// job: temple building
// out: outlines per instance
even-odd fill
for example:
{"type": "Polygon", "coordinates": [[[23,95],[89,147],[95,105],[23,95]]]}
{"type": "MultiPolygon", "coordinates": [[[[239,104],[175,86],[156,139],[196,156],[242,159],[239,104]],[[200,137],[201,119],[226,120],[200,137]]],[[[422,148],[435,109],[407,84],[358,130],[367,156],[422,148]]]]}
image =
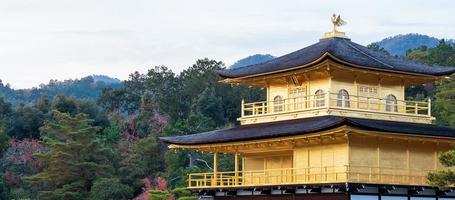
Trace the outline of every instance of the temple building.
{"type": "Polygon", "coordinates": [[[455,143],[455,129],[431,124],[435,119],[431,114],[431,100],[411,101],[405,98],[405,88],[430,83],[443,79],[455,72],[455,68],[428,65],[407,60],[375,51],[351,41],[345,33],[334,30],[325,34],[317,43],[266,62],[218,72],[225,83],[266,89],[266,100],[259,102],[241,102],[240,126],[197,134],[162,138],[170,147],[214,153],[213,172],[188,174],[188,188],[202,196],[211,199],[253,199],[382,200],[399,200],[404,199],[423,200],[448,199],[455,198],[455,191],[439,189],[427,184],[426,173],[444,168],[438,161],[438,153],[450,150],[455,143]],[[234,161],[233,172],[218,171],[219,154],[232,154],[234,161]]]}

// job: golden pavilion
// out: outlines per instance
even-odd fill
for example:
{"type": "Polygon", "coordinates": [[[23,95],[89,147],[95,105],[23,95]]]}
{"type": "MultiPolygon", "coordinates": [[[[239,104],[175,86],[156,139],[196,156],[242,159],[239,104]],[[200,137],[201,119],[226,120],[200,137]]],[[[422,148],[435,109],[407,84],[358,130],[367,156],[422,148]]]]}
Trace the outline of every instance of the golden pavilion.
{"type": "Polygon", "coordinates": [[[334,30],[312,45],[266,62],[218,72],[224,83],[255,87],[266,88],[266,100],[258,102],[241,102],[240,126],[192,135],[160,138],[172,147],[213,153],[213,172],[188,174],[188,188],[208,199],[256,199],[361,200],[399,200],[403,199],[428,200],[455,198],[455,192],[448,190],[442,191],[427,184],[426,173],[443,168],[438,159],[438,153],[450,150],[455,142],[455,128],[432,125],[431,101],[408,101],[405,96],[405,88],[441,80],[455,72],[455,68],[429,65],[418,63],[377,52],[351,41],[345,33],[334,30]],[[226,172],[218,170],[219,154],[232,154],[234,158],[234,171],[226,172]]]}

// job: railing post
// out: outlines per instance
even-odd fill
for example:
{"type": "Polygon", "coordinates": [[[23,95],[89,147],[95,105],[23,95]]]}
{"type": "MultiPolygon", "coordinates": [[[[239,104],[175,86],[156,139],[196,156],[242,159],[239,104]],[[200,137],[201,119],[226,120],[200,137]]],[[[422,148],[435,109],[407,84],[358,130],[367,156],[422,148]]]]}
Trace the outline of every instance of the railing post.
{"type": "Polygon", "coordinates": [[[415,102],[415,103],[414,107],[415,111],[416,116],[418,113],[418,102],[415,102]]]}
{"type": "Polygon", "coordinates": [[[428,103],[427,108],[428,106],[427,112],[428,110],[428,116],[431,117],[431,109],[432,105],[431,98],[428,98],[428,103]]]}
{"type": "Polygon", "coordinates": [[[370,110],[370,99],[371,98],[367,97],[367,108],[365,109],[370,110]]]}
{"type": "Polygon", "coordinates": [[[330,92],[327,92],[326,95],[326,107],[329,108],[330,108],[330,92]]]}
{"type": "Polygon", "coordinates": [[[188,187],[191,187],[192,179],[191,174],[188,174],[189,178],[188,176],[188,187]]]}
{"type": "Polygon", "coordinates": [[[244,103],[245,103],[244,99],[242,99],[241,104],[241,117],[244,117],[244,103]]]}

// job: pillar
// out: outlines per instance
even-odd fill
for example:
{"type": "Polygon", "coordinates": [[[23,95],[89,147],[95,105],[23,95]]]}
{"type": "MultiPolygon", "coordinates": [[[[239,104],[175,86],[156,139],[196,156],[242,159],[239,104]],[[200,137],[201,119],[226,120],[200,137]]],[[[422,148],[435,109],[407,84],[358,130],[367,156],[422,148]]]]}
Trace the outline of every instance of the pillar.
{"type": "Polygon", "coordinates": [[[234,165],[235,165],[234,168],[234,174],[235,180],[234,184],[237,185],[238,185],[239,175],[239,168],[238,157],[238,153],[235,153],[234,160],[235,158],[234,165]]]}
{"type": "Polygon", "coordinates": [[[219,153],[215,152],[213,154],[213,175],[212,186],[217,186],[218,178],[218,154],[219,153]]]}

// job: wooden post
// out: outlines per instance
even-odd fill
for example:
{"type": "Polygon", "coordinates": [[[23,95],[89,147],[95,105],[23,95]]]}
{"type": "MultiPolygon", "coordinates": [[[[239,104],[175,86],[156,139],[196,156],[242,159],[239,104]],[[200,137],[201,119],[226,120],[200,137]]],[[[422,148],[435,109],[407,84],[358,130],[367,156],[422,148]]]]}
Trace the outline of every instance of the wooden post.
{"type": "Polygon", "coordinates": [[[326,92],[325,96],[326,94],[325,98],[326,96],[326,107],[329,108],[330,108],[330,93],[329,91],[327,92],[326,92]]]}
{"type": "Polygon", "coordinates": [[[432,115],[431,112],[432,112],[431,109],[432,105],[431,98],[428,98],[428,116],[432,117],[430,116],[432,115]]]}
{"type": "Polygon", "coordinates": [[[241,117],[244,117],[244,99],[242,99],[241,104],[241,117]]]}
{"type": "Polygon", "coordinates": [[[238,164],[239,166],[238,159],[238,153],[235,153],[234,160],[235,158],[234,166],[235,164],[234,172],[234,176],[235,180],[234,181],[234,185],[238,185],[239,173],[239,169],[238,164]]]}
{"type": "Polygon", "coordinates": [[[218,178],[218,154],[219,153],[215,152],[213,154],[214,158],[213,156],[213,177],[212,186],[217,186],[218,178]]]}

